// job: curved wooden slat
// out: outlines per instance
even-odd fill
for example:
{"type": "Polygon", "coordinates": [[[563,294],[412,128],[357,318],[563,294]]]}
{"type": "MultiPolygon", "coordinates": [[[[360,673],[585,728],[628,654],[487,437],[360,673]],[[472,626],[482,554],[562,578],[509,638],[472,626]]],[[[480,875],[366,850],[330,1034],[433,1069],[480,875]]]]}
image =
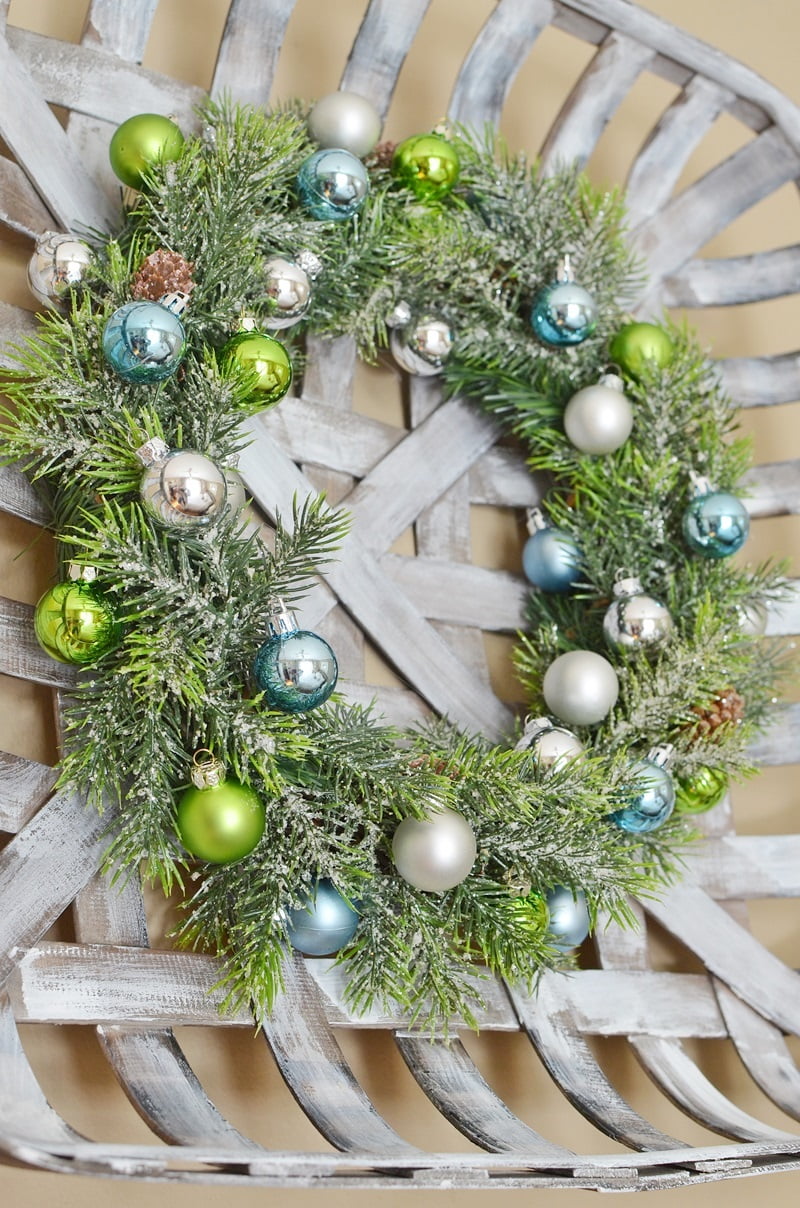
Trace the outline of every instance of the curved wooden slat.
{"type": "Polygon", "coordinates": [[[239,102],[265,107],[269,102],[272,82],[287,23],[294,7],[295,0],[232,0],[225,23],[211,88],[211,96],[216,97],[228,94],[239,102]]]}
{"type": "Polygon", "coordinates": [[[75,667],[57,661],[49,657],[37,643],[33,630],[33,607],[19,602],[0,597],[0,673],[58,688],[71,688],[77,681],[78,673],[75,667]]]}
{"type": "Polygon", "coordinates": [[[800,397],[800,351],[758,358],[731,358],[718,361],[717,365],[724,388],[739,407],[758,407],[797,401],[800,397]]]}
{"type": "Polygon", "coordinates": [[[735,305],[795,294],[800,280],[800,243],[789,247],[779,248],[739,257],[689,261],[676,276],[666,278],[663,283],[662,294],[664,306],[692,308],[735,305]]]}
{"type": "Polygon", "coordinates": [[[2,1074],[0,1081],[0,1151],[5,1150],[13,1155],[28,1141],[38,1147],[69,1144],[80,1140],[79,1136],[58,1114],[46,1100],[22,1046],[7,995],[0,989],[0,1067],[2,1074]]]}
{"type": "Polygon", "coordinates": [[[472,46],[456,80],[448,111],[453,120],[482,132],[485,123],[497,123],[509,91],[518,72],[536,39],[553,18],[554,4],[549,0],[499,0],[472,46]]]}
{"type": "Polygon", "coordinates": [[[728,1033],[741,1060],[756,1083],[780,1109],[793,1118],[800,1119],[800,1071],[782,1034],[734,994],[717,979],[712,979],[728,1033]]]}
{"type": "Polygon", "coordinates": [[[15,364],[13,352],[13,348],[23,340],[35,334],[36,330],[36,323],[34,315],[28,311],[4,302],[0,301],[0,366],[13,368],[15,364]]]}
{"type": "Polygon", "coordinates": [[[393,0],[371,0],[351,50],[340,84],[341,89],[354,91],[368,98],[384,118],[389,106],[400,70],[420,24],[430,4],[430,0],[405,0],[401,6],[393,0]]]}
{"type": "Polygon", "coordinates": [[[140,63],[144,54],[151,25],[160,0],[91,0],[81,41],[85,45],[91,45],[110,51],[131,62],[140,63]]]}
{"type": "Polygon", "coordinates": [[[800,511],[800,459],[788,461],[756,465],[741,478],[741,485],[748,494],[745,501],[749,514],[756,518],[796,514],[800,511]]]}
{"type": "Polygon", "coordinates": [[[58,769],[0,750],[0,831],[18,832],[47,799],[52,791],[58,775],[58,769]]]}
{"type": "Polygon", "coordinates": [[[51,220],[49,213],[26,177],[19,167],[4,157],[0,156],[0,225],[32,239],[49,226],[51,220]]]}
{"type": "Polygon", "coordinates": [[[697,842],[682,856],[693,879],[710,896],[716,900],[800,897],[800,835],[744,835],[727,834],[720,837],[697,842]]]}
{"type": "Polygon", "coordinates": [[[0,471],[0,511],[13,515],[32,524],[42,527],[49,526],[51,519],[50,510],[30,482],[20,471],[10,466],[1,466],[0,471]]]}

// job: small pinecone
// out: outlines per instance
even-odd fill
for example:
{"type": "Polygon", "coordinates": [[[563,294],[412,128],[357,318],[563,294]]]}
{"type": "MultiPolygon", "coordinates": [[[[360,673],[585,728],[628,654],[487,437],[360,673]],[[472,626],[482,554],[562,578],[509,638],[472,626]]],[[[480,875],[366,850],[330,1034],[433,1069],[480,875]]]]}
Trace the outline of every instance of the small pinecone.
{"type": "Polygon", "coordinates": [[[195,264],[185,260],[180,254],[163,249],[159,249],[146,258],[133,278],[132,297],[136,300],[146,299],[156,301],[165,294],[175,292],[190,293],[194,287],[191,275],[195,264]]]}
{"type": "Polygon", "coordinates": [[[714,699],[710,706],[705,709],[695,705],[691,711],[700,719],[693,727],[693,731],[697,737],[712,737],[717,729],[724,724],[740,724],[744,716],[745,700],[734,688],[729,686],[722,690],[714,699]]]}
{"type": "Polygon", "coordinates": [[[390,169],[396,146],[396,142],[387,141],[377,144],[369,156],[366,162],[369,167],[374,169],[381,168],[390,169]]]}

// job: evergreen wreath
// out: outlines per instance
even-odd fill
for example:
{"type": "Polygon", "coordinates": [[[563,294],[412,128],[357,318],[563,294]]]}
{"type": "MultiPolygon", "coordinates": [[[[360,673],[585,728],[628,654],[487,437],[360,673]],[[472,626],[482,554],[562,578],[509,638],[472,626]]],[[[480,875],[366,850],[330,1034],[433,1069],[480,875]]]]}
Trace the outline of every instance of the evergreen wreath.
{"type": "MultiPolygon", "coordinates": [[[[779,649],[752,630],[767,601],[783,592],[780,567],[745,568],[688,551],[683,526],[696,472],[731,493],[748,460],[728,401],[690,333],[665,323],[644,332],[625,325],[625,312],[642,282],[626,243],[622,202],[569,169],[545,178],[488,132],[482,142],[454,129],[405,144],[366,154],[369,197],[347,222],[314,197],[309,165],[318,151],[300,107],[269,113],[209,101],[202,112],[203,134],[185,141],[171,128],[127,181],[139,186],[113,238],[90,236],[92,251],[65,287],[57,236],[34,256],[33,280],[51,307],[2,380],[4,458],[20,465],[48,498],[62,561],[77,564],[77,581],[62,575],[37,608],[37,634],[52,655],[87,667],[65,704],[61,780],[112,816],[107,864],[111,876],[142,867],[146,877],[187,890],[176,942],[219,953],[230,1007],[248,1002],[261,1020],[279,992],[287,943],[302,948],[320,893],[334,904],[335,926],[325,937],[346,964],[350,1005],[398,1004],[418,1026],[443,1029],[456,1017],[474,1024],[482,968],[531,987],[542,969],[572,965],[577,907],[629,922],[628,894],[652,895],[677,872],[681,846],[693,835],[688,814],[718,799],[728,780],[751,774],[747,746],[765,722],[779,669],[779,649]],[[443,374],[446,387],[492,412],[553,482],[539,530],[558,540],[544,573],[568,571],[555,590],[532,590],[516,661],[533,716],[555,712],[544,678],[557,656],[586,651],[613,667],[620,696],[599,717],[531,726],[499,746],[440,721],[406,732],[337,697],[312,709],[280,706],[252,670],[277,608],[298,605],[346,532],[347,520],[317,499],[302,501],[270,537],[240,514],[235,469],[243,418],[287,390],[292,362],[270,335],[286,318],[268,276],[275,260],[317,270],[310,304],[289,301],[285,337],[296,369],[302,366],[302,332],[354,336],[361,356],[373,361],[389,343],[406,368],[443,374]],[[183,355],[153,382],[124,379],[109,344],[132,297],[165,310],[176,293],[189,294],[183,355]],[[565,433],[562,416],[576,392],[598,381],[609,360],[609,345],[617,350],[635,420],[630,437],[609,453],[579,451],[565,433]],[[207,525],[164,519],[163,475],[142,479],[142,447],[158,470],[173,451],[196,450],[222,477],[225,501],[207,525]],[[398,827],[456,817],[463,869],[455,884],[422,888],[398,872],[398,827]],[[596,314],[574,344],[548,342],[531,328],[567,251],[596,314]],[[673,621],[647,654],[621,635],[610,652],[603,625],[620,570],[673,621]],[[182,812],[216,798],[243,811],[232,849],[208,847],[182,812]],[[653,830],[624,824],[654,781],[678,785],[678,808],[653,830]],[[247,351],[253,337],[269,340],[269,365],[247,351]],[[545,758],[541,738],[558,734],[561,758],[545,758]],[[670,775],[647,752],[672,746],[670,775]],[[569,922],[560,930],[554,905],[567,899],[569,922]],[[255,328],[232,337],[232,323],[247,316],[255,328]],[[446,179],[430,168],[436,139],[446,179]],[[199,788],[188,787],[194,757],[199,788]]],[[[117,168],[131,169],[127,142],[117,140],[117,168]]]]}

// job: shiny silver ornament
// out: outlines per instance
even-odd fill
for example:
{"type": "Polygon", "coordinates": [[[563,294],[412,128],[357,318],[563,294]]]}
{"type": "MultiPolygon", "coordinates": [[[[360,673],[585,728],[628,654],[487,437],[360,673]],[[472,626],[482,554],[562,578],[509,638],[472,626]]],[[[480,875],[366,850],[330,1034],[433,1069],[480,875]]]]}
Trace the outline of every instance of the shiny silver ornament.
{"type": "Polygon", "coordinates": [[[46,232],[37,239],[34,252],[28,264],[28,281],[31,292],[42,305],[55,309],[62,307],[66,301],[71,290],[82,282],[92,260],[92,251],[86,243],[66,233],[46,232]]]}
{"type": "Polygon", "coordinates": [[[471,827],[463,816],[450,808],[432,805],[424,819],[408,817],[398,825],[393,838],[392,851],[394,862],[399,875],[415,888],[430,892],[443,892],[460,883],[469,875],[477,854],[477,843],[471,827]]]}
{"type": "Polygon", "coordinates": [[[529,751],[535,760],[538,769],[545,773],[563,766],[583,753],[584,749],[583,745],[571,731],[555,724],[548,717],[539,717],[527,721],[521,738],[514,748],[518,751],[529,751]]]}
{"type": "Polygon", "coordinates": [[[298,264],[280,257],[272,257],[264,263],[265,294],[269,307],[262,319],[262,326],[270,330],[281,330],[292,326],[301,320],[307,312],[311,299],[312,290],[309,278],[305,270],[298,264]]]}
{"type": "Polygon", "coordinates": [[[390,349],[395,360],[401,368],[416,376],[432,376],[440,373],[451,352],[453,343],[453,332],[449,323],[441,316],[430,313],[415,317],[411,317],[407,324],[393,327],[390,337],[390,349]]]}
{"type": "Polygon", "coordinates": [[[557,657],[549,666],[543,679],[543,694],[548,708],[561,720],[573,725],[592,725],[602,721],[615,705],[619,691],[619,682],[616,672],[610,662],[601,655],[588,651],[581,650],[568,652],[557,657]]]}
{"type": "Polygon", "coordinates": [[[613,587],[614,599],[605,614],[603,624],[605,638],[612,649],[617,650],[654,652],[664,646],[670,638],[673,628],[672,617],[664,604],[643,592],[640,581],[636,577],[619,578],[613,587]]]}
{"type": "Polygon", "coordinates": [[[380,137],[382,126],[380,114],[368,99],[355,92],[340,90],[320,98],[311,109],[308,119],[309,134],[324,148],[343,148],[360,158],[372,151],[380,137]]]}
{"type": "Polygon", "coordinates": [[[565,431],[570,441],[579,451],[592,455],[603,455],[616,451],[626,442],[632,430],[634,418],[632,406],[625,394],[623,378],[611,373],[602,376],[598,383],[584,388],[571,397],[565,409],[563,419],[565,431]]]}
{"type": "Polygon", "coordinates": [[[163,440],[154,437],[138,450],[136,455],[145,467],[140,484],[140,495],[143,505],[155,521],[172,528],[197,528],[213,523],[227,507],[227,490],[225,474],[213,461],[195,450],[170,450],[163,440]]]}

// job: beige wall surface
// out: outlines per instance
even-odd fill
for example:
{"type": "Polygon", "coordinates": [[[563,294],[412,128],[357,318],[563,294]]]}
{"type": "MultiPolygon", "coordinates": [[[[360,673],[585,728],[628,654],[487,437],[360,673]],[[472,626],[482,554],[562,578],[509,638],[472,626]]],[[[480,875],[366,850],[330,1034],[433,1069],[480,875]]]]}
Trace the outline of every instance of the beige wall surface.
{"type": "MultiPolygon", "coordinates": [[[[248,1034],[188,1031],[179,1038],[212,1098],[236,1126],[273,1148],[321,1148],[274,1072],[262,1041],[248,1034]]],[[[405,1203],[408,1193],[197,1188],[76,1178],[0,1168],[0,1203],[15,1208],[85,1208],[110,1202],[134,1208],[169,1198],[170,1208],[227,1203],[238,1208],[260,1205],[300,1208],[317,1195],[330,1208],[379,1200],[387,1208],[405,1203]]],[[[749,65],[800,103],[796,48],[800,45],[800,5],[791,0],[641,0],[645,7],[749,65]]],[[[95,1138],[146,1143],[151,1137],[119,1092],[92,1036],[78,1035],[76,1029],[26,1028],[22,1038],[49,1098],[74,1126],[95,1138]]],[[[421,38],[409,57],[388,119],[386,137],[399,138],[435,123],[444,113],[457,66],[493,4],[491,0],[432,0],[421,38]]],[[[280,64],[274,99],[317,96],[335,88],[364,6],[363,0],[298,0],[280,64]]],[[[557,1141],[585,1152],[604,1152],[614,1147],[570,1111],[544,1076],[520,1036],[468,1038],[468,1046],[509,1105],[557,1141]]],[[[392,1123],[411,1140],[433,1149],[467,1148],[414,1089],[388,1037],[345,1036],[343,1043],[358,1075],[392,1123]]],[[[548,30],[514,84],[503,127],[511,147],[535,151],[569,84],[590,54],[583,43],[548,30]]],[[[150,68],[207,86],[229,0],[162,0],[144,63],[150,68]]],[[[798,347],[799,316],[796,298],[745,309],[689,316],[717,356],[778,353],[798,347]]],[[[627,164],[674,90],[651,78],[636,86],[593,158],[589,169],[596,182],[623,182],[627,164]]],[[[45,692],[0,678],[1,747],[31,757],[53,761],[56,753],[45,692]]],[[[789,186],[735,223],[708,251],[715,256],[736,255],[800,241],[798,192],[789,186]]],[[[22,523],[0,522],[0,592],[33,603],[50,574],[52,550],[22,523]]],[[[599,1045],[617,1086],[646,1116],[693,1143],[715,1143],[700,1127],[690,1126],[652,1091],[622,1041],[599,1045]]],[[[746,830],[796,830],[791,771],[770,771],[736,798],[737,816],[746,830]]],[[[800,1188],[800,1173],[756,1182],[744,1179],[666,1193],[660,1204],[738,1207],[757,1195],[774,1205],[795,1204],[800,1188]]],[[[725,1043],[716,1041],[691,1051],[710,1076],[748,1111],[781,1127],[792,1128],[743,1076],[725,1043]]],[[[743,417],[760,461],[800,456],[800,402],[743,417]]],[[[74,41],[80,37],[88,0],[10,0],[10,22],[74,41]]],[[[417,1192],[414,1204],[445,1208],[464,1198],[470,1206],[535,1203],[541,1208],[577,1208],[590,1202],[590,1192],[471,1192],[417,1192]]],[[[793,903],[765,904],[754,912],[754,927],[788,963],[800,966],[798,916],[793,903]]],[[[28,250],[23,243],[0,239],[0,299],[32,308],[23,279],[28,250]]],[[[793,519],[758,523],[749,557],[800,553],[800,534],[793,519]]],[[[743,138],[740,128],[727,118],[691,160],[688,176],[696,176],[743,138]]],[[[489,558],[506,521],[490,514],[476,522],[476,540],[489,558]]],[[[681,958],[665,946],[664,968],[681,958]]]]}

